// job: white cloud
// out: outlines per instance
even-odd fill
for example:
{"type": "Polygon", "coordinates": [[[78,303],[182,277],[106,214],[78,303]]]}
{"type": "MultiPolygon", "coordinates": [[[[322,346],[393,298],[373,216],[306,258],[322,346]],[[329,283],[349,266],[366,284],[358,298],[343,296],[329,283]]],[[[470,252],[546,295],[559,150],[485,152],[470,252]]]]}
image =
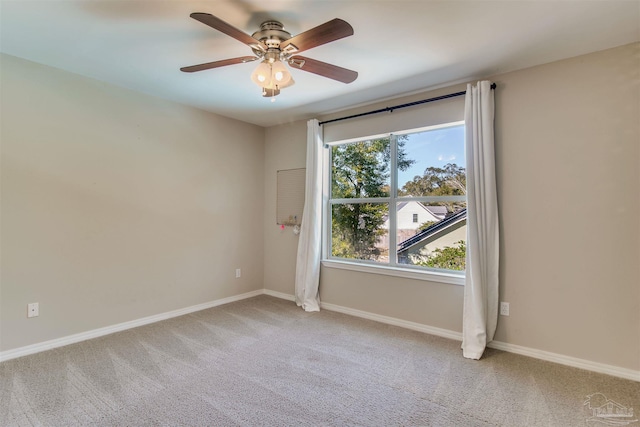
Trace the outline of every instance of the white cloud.
{"type": "Polygon", "coordinates": [[[454,154],[450,155],[447,157],[446,157],[442,154],[438,156],[437,160],[441,162],[448,161],[446,162],[456,160],[456,155],[454,154]]]}

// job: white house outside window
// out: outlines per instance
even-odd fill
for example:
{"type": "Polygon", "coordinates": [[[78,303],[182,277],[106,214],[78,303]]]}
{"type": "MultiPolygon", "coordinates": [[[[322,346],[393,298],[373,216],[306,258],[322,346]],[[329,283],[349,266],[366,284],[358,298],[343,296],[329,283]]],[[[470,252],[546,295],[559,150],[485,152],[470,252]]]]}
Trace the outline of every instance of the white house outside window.
{"type": "Polygon", "coordinates": [[[464,274],[466,243],[466,183],[463,121],[448,124],[378,136],[332,143],[330,147],[328,216],[326,241],[328,245],[327,259],[368,265],[460,274],[464,274]]]}

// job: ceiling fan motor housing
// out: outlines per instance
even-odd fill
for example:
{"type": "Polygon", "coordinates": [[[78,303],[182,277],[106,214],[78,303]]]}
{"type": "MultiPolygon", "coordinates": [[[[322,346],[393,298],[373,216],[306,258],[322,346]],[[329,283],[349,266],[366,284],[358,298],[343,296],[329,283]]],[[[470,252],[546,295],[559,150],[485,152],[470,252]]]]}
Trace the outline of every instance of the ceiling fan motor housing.
{"type": "Polygon", "coordinates": [[[279,48],[281,42],[291,38],[291,34],[285,30],[283,24],[277,21],[265,21],[260,26],[260,30],[252,34],[252,37],[264,43],[269,48],[279,48]]]}

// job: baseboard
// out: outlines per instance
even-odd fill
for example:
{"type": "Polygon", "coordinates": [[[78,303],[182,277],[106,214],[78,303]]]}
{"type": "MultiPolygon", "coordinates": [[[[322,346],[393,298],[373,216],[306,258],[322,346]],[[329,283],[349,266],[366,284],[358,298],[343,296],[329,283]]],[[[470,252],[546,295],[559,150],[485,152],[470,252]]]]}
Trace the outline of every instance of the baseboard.
{"type": "Polygon", "coordinates": [[[417,323],[364,311],[341,306],[329,303],[325,303],[321,302],[321,308],[328,310],[350,315],[387,324],[421,332],[458,341],[462,341],[462,334],[458,332],[417,323]]]}
{"type": "MultiPolygon", "coordinates": [[[[330,311],[338,312],[383,323],[401,327],[408,329],[426,333],[433,335],[451,339],[461,341],[462,335],[456,332],[444,329],[429,326],[413,322],[363,311],[333,304],[321,302],[321,308],[330,311]]],[[[295,301],[295,296],[267,289],[264,289],[264,294],[291,301],[295,301]]]]}
{"type": "Polygon", "coordinates": [[[290,294],[283,293],[267,289],[264,289],[263,292],[264,294],[283,299],[291,301],[295,301],[295,296],[290,294]]]}
{"type": "MultiPolygon", "coordinates": [[[[640,381],[640,371],[633,370],[563,355],[555,353],[497,341],[492,341],[488,347],[504,351],[590,371],[614,376],[635,381],[640,381]]],[[[462,333],[434,327],[391,317],[354,309],[334,304],[321,302],[321,308],[350,315],[421,332],[462,342],[462,333]]],[[[292,295],[266,290],[265,294],[289,300],[295,300],[292,295]]]]}
{"type": "Polygon", "coordinates": [[[498,341],[493,341],[488,344],[488,347],[504,351],[564,365],[594,372],[606,374],[622,378],[640,382],[640,371],[624,368],[606,364],[573,357],[550,352],[498,341]]]}
{"type": "Polygon", "coordinates": [[[106,327],[80,333],[27,346],[0,352],[0,362],[68,345],[137,327],[176,317],[202,310],[261,295],[264,293],[262,289],[213,301],[138,319],[106,327]]]}

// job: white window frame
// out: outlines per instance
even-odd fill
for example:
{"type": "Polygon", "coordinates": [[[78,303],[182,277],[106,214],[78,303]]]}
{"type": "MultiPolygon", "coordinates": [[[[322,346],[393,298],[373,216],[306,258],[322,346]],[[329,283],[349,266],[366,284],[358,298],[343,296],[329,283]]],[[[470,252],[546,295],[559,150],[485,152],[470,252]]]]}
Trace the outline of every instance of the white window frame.
{"type": "Polygon", "coordinates": [[[406,130],[390,133],[367,136],[332,142],[325,145],[325,152],[323,156],[323,206],[324,210],[322,236],[322,263],[324,267],[348,270],[435,282],[459,285],[465,285],[465,272],[456,272],[449,270],[430,269],[425,267],[402,264],[397,264],[395,257],[391,257],[392,248],[397,247],[397,203],[411,201],[425,202],[448,201],[466,201],[466,196],[434,196],[412,197],[397,197],[397,145],[395,140],[398,136],[464,125],[464,120],[449,123],[406,130]],[[377,139],[382,138],[392,138],[391,148],[390,179],[391,193],[389,197],[379,198],[370,198],[330,199],[331,187],[331,147],[351,143],[377,139]],[[331,256],[329,250],[331,243],[331,224],[332,202],[369,203],[383,202],[389,204],[389,251],[390,255],[389,264],[382,264],[372,261],[340,258],[331,256]]]}

